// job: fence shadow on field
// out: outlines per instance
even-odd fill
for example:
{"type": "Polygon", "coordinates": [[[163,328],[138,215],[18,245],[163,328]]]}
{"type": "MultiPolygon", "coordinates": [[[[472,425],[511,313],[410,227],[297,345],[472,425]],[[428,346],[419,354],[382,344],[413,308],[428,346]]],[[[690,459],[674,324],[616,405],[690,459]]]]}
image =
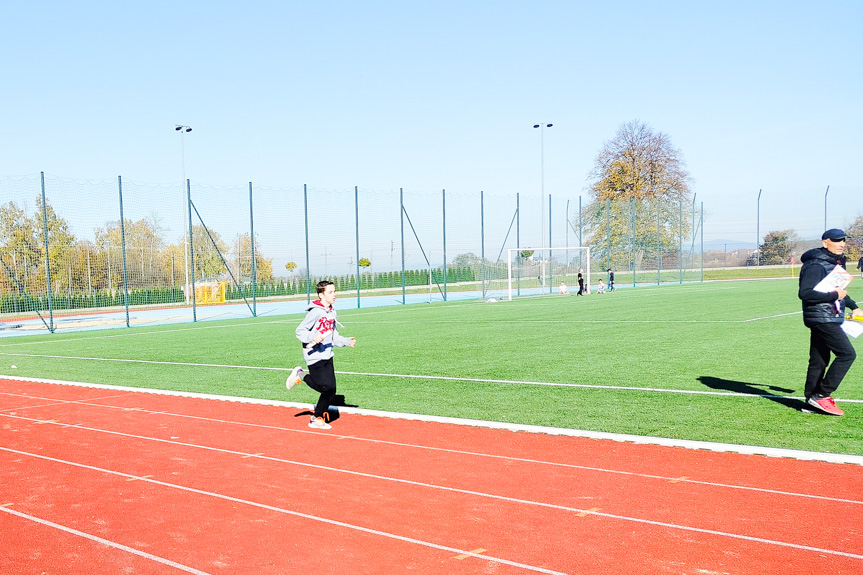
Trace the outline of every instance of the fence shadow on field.
{"type": "Polygon", "coordinates": [[[799,399],[769,394],[769,392],[782,393],[793,393],[795,390],[772,385],[751,383],[708,376],[700,376],[696,379],[711,389],[722,390],[736,393],[756,396],[761,397],[780,404],[786,407],[800,411],[806,408],[806,403],[799,399]]]}

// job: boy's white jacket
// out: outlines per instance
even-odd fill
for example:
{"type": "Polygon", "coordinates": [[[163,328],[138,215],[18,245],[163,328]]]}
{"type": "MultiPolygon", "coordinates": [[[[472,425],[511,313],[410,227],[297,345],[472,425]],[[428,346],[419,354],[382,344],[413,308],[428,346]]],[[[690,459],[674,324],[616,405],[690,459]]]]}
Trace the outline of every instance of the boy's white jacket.
{"type": "Polygon", "coordinates": [[[349,345],[349,338],[339,335],[337,327],[337,316],[334,308],[326,309],[320,300],[315,300],[306,309],[307,315],[296,330],[296,337],[302,342],[305,360],[308,365],[333,357],[333,347],[343,347],[349,345]],[[308,349],[305,346],[313,341],[317,333],[324,334],[324,340],[308,349]]]}

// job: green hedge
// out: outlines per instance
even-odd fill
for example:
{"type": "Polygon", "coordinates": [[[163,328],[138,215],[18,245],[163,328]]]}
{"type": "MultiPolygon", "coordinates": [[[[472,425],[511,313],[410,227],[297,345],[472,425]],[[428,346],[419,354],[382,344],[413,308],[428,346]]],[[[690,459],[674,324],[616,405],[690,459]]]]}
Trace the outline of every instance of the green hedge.
{"type": "MultiPolygon", "coordinates": [[[[57,294],[52,297],[53,310],[83,309],[122,306],[126,305],[122,291],[82,294],[57,294]]],[[[140,289],[129,291],[129,305],[141,306],[184,302],[184,295],[180,287],[166,287],[164,288],[140,289]]],[[[24,313],[48,310],[48,300],[44,295],[27,297],[19,294],[0,294],[0,313],[24,313]]],[[[256,297],[288,296],[307,293],[305,278],[290,284],[279,282],[259,283],[256,288],[256,297]]],[[[360,290],[401,288],[402,284],[401,272],[386,272],[377,274],[363,273],[360,277],[360,290]]],[[[447,282],[452,283],[476,281],[476,275],[470,267],[449,267],[447,271],[447,282]]],[[[429,270],[405,270],[405,286],[429,285],[429,270]]],[[[331,277],[338,291],[355,291],[357,287],[355,275],[331,277]]],[[[236,286],[228,285],[226,289],[226,300],[242,300],[242,293],[236,286]]],[[[443,284],[443,272],[441,268],[432,269],[432,279],[439,284],[443,284]]],[[[242,286],[246,299],[251,299],[251,286],[242,286]]],[[[318,280],[314,278],[312,282],[312,293],[318,280]]]]}
{"type": "MultiPolygon", "coordinates": [[[[279,282],[259,283],[256,288],[255,297],[287,296],[307,293],[305,277],[297,280],[292,284],[286,284],[279,282]]],[[[401,288],[402,284],[401,272],[385,272],[377,274],[363,273],[360,277],[360,290],[381,289],[392,289],[401,288]]],[[[453,283],[471,281],[476,281],[476,277],[472,269],[468,267],[450,267],[447,271],[447,283],[453,283]]],[[[428,270],[405,270],[405,286],[429,285],[428,270]]],[[[357,290],[356,275],[335,276],[330,278],[334,283],[337,291],[353,291],[357,290]]],[[[228,286],[226,290],[226,300],[241,300],[242,296],[240,290],[234,286],[228,286]]],[[[432,269],[433,280],[438,284],[443,284],[443,272],[441,268],[432,269]]],[[[252,297],[251,286],[243,286],[243,293],[248,300],[252,297]]],[[[310,291],[314,293],[314,286],[319,278],[313,278],[310,291]]]]}
{"type": "MultiPolygon", "coordinates": [[[[57,294],[52,297],[52,310],[82,309],[121,306],[125,306],[124,295],[122,291],[112,292],[99,292],[88,294],[57,294]]],[[[129,305],[150,305],[166,303],[176,303],[185,301],[181,288],[159,288],[132,290],[129,294],[129,305]]],[[[48,301],[46,296],[34,296],[28,297],[18,294],[5,294],[0,297],[0,313],[24,313],[36,311],[48,310],[48,301]]]]}

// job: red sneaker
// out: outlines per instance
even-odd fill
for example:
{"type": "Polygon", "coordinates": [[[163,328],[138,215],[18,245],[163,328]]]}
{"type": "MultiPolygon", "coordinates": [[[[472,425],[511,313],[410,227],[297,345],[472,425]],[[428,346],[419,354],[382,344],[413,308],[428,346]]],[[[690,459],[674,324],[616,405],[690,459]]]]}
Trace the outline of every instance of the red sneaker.
{"type": "Polygon", "coordinates": [[[844,411],[837,407],[832,397],[824,397],[817,399],[813,396],[808,399],[807,403],[823,412],[831,415],[840,416],[844,415],[844,411]]]}

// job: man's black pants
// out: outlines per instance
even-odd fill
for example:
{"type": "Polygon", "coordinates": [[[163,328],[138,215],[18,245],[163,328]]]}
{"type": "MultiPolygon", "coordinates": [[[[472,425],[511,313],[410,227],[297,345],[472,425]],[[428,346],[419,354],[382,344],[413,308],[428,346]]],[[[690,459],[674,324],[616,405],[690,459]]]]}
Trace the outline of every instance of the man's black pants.
{"type": "Polygon", "coordinates": [[[822,323],[810,327],[810,354],[804,393],[806,398],[814,396],[830,396],[838,387],[856,358],[856,352],[844,331],[839,323],[822,323]],[[831,351],[836,357],[827,369],[831,351]]]}

